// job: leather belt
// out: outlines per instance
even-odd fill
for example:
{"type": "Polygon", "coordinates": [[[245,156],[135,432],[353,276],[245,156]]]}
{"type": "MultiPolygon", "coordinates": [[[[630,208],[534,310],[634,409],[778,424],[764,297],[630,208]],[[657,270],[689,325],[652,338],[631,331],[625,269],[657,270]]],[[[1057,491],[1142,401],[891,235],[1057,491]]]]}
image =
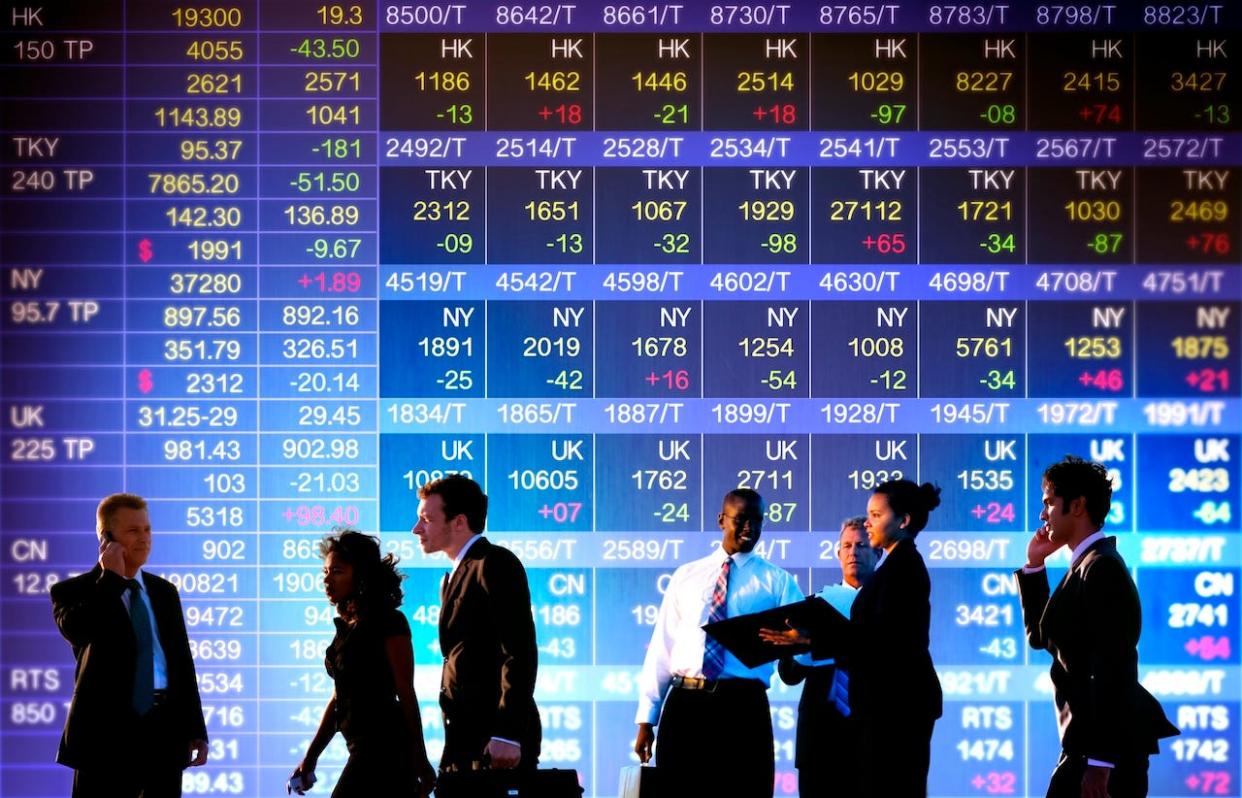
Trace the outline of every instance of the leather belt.
{"type": "Polygon", "coordinates": [[[712,692],[718,692],[742,689],[753,690],[765,690],[766,686],[758,680],[741,678],[728,678],[716,680],[711,680],[699,677],[680,675],[673,675],[671,685],[675,688],[712,692]]]}

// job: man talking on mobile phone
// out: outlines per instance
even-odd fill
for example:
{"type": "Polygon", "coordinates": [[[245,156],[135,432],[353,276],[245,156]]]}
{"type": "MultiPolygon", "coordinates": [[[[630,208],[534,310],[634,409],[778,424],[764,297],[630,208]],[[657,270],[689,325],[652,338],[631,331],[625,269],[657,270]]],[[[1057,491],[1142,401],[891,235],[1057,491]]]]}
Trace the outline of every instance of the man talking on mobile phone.
{"type": "Polygon", "coordinates": [[[119,492],[103,499],[97,509],[98,560],[92,570],[51,587],[54,618],[59,631],[72,646],[76,662],[74,690],[56,760],[74,770],[73,797],[160,798],[181,796],[182,769],[206,764],[207,736],[185,624],[176,586],[142,569],[151,551],[151,527],[144,498],[119,492]]]}
{"type": "Polygon", "coordinates": [[[1138,646],[1142,617],[1138,592],[1114,539],[1101,531],[1111,508],[1112,480],[1104,465],[1068,456],[1043,471],[1041,522],[1028,544],[1026,564],[1016,572],[1025,628],[1030,646],[1052,654],[1051,674],[1062,749],[1048,786],[1046,798],[1145,798],[1148,792],[1149,756],[1159,752],[1158,740],[1180,733],[1167,719],[1160,704],[1138,681],[1138,646]],[[1051,592],[1045,560],[1063,547],[1070,551],[1069,570],[1051,592]]]}

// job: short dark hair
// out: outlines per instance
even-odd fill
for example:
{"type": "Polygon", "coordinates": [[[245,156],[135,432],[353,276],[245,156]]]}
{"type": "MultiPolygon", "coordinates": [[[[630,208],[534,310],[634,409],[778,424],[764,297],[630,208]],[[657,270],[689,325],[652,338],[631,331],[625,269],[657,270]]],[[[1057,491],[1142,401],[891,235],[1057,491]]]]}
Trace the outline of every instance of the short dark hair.
{"type": "Polygon", "coordinates": [[[432,481],[422,486],[418,492],[418,497],[424,501],[434,494],[441,497],[446,521],[464,514],[469,528],[474,534],[482,533],[485,529],[488,507],[488,497],[483,492],[477,482],[463,475],[453,474],[432,481]]]}
{"type": "Polygon", "coordinates": [[[722,501],[722,510],[728,503],[731,498],[736,498],[748,504],[752,504],[760,508],[761,512],[767,509],[762,497],[757,491],[747,488],[735,488],[726,493],[722,501]]]}
{"type": "Polygon", "coordinates": [[[901,479],[885,481],[875,488],[873,493],[885,495],[892,511],[896,516],[909,516],[909,522],[905,528],[912,538],[925,528],[930,512],[940,505],[940,488],[930,483],[917,484],[911,480],[901,479]]]}
{"type": "Polygon", "coordinates": [[[1085,497],[1085,508],[1092,523],[1097,530],[1103,527],[1111,506],[1112,481],[1105,465],[1067,454],[1064,459],[1047,467],[1043,473],[1042,480],[1053,488],[1053,494],[1067,504],[1081,497],[1085,497]]]}
{"type": "Polygon", "coordinates": [[[110,532],[117,511],[121,509],[146,510],[148,506],[146,500],[138,495],[127,493],[114,493],[104,498],[99,504],[96,511],[97,537],[102,540],[106,532],[110,532]]]}
{"type": "Polygon", "coordinates": [[[359,617],[370,616],[378,612],[394,609],[401,605],[403,597],[401,586],[403,576],[396,568],[398,560],[392,553],[380,556],[379,538],[346,528],[323,539],[319,545],[320,556],[325,559],[333,553],[353,568],[354,593],[341,609],[343,615],[350,614],[359,617]]]}

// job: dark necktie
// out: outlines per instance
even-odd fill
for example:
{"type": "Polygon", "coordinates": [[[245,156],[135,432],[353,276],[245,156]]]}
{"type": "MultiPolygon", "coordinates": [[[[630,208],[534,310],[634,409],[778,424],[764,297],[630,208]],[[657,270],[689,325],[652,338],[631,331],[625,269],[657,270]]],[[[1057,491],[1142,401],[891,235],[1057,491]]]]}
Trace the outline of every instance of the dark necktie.
{"type": "Polygon", "coordinates": [[[136,655],[132,699],[132,706],[139,715],[145,715],[153,705],[154,662],[153,639],[151,619],[145,603],[142,598],[140,583],[135,579],[130,579],[128,587],[130,594],[130,603],[129,614],[136,641],[136,655]]]}
{"type": "MultiPolygon", "coordinates": [[[[714,587],[710,604],[708,622],[724,620],[727,616],[726,604],[728,583],[732,562],[731,556],[723,562],[714,587]]],[[[712,680],[719,679],[724,670],[725,650],[721,643],[709,635],[705,641],[703,668],[703,678],[712,680]]]]}

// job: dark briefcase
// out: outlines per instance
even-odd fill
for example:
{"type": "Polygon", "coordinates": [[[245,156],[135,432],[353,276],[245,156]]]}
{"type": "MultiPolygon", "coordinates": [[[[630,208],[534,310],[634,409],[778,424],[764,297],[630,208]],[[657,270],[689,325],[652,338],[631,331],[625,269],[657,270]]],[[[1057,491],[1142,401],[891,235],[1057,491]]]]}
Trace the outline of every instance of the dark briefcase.
{"type": "Polygon", "coordinates": [[[629,766],[621,769],[621,775],[619,789],[619,798],[672,798],[670,786],[663,783],[662,774],[656,767],[629,766]]]}
{"type": "Polygon", "coordinates": [[[579,783],[576,771],[561,769],[548,769],[532,771],[502,770],[469,770],[446,773],[439,778],[435,794],[439,798],[581,798],[583,790],[579,783]]]}

